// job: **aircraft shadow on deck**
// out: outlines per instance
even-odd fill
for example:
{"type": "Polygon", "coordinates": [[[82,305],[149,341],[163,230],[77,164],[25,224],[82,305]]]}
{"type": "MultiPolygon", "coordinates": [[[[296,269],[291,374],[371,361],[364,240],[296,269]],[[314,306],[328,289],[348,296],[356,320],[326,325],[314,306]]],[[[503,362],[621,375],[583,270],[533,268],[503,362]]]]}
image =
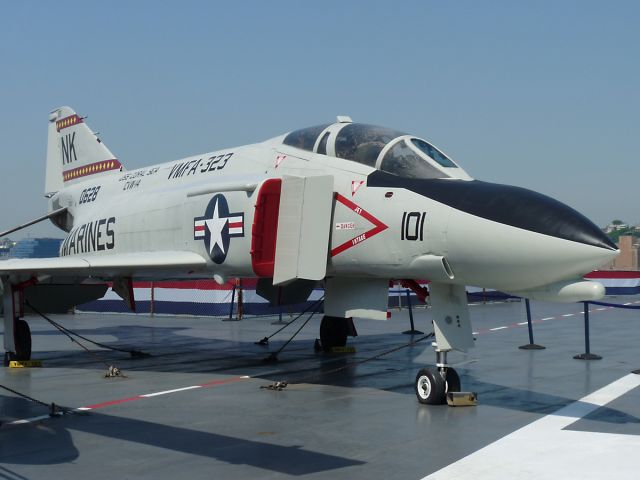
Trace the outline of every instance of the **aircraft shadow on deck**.
{"type": "MultiPolygon", "coordinates": [[[[252,377],[266,380],[265,384],[277,380],[351,388],[373,388],[406,395],[413,395],[413,377],[420,364],[414,362],[428,346],[420,344],[363,364],[351,365],[378,352],[406,343],[409,338],[400,334],[370,335],[360,337],[357,356],[338,356],[315,353],[310,339],[295,341],[281,354],[279,363],[264,364],[261,360],[281,345],[284,340],[278,340],[268,347],[260,347],[252,343],[200,338],[181,335],[188,327],[165,327],[120,326],[81,330],[77,332],[88,337],[113,336],[117,341],[107,343],[112,346],[126,346],[148,350],[152,357],[133,360],[123,353],[99,351],[100,355],[115,363],[133,378],[147,371],[197,373],[227,373],[231,370],[251,369],[252,377]],[[149,344],[152,330],[154,341],[149,344]]],[[[299,446],[283,446],[156,423],[91,412],[87,414],[47,420],[40,425],[27,425],[4,428],[0,432],[0,462],[10,464],[48,465],[73,461],[82,454],[73,443],[72,430],[210,458],[231,464],[240,464],[292,475],[302,475],[363,464],[356,460],[309,451],[299,446]]],[[[480,405],[544,415],[552,414],[567,405],[573,403],[575,399],[480,381],[469,369],[457,368],[465,388],[479,393],[480,405]]],[[[606,430],[622,424],[633,434],[639,430],[640,418],[616,409],[601,406],[583,429],[599,431],[599,423],[606,430]]],[[[46,366],[85,369],[102,368],[87,353],[79,349],[75,351],[40,352],[35,356],[44,360],[46,366]]],[[[0,422],[46,414],[46,408],[16,397],[0,395],[0,422]]],[[[34,336],[57,335],[55,331],[34,332],[34,336]]],[[[446,407],[416,405],[416,409],[441,409],[446,407]]],[[[265,392],[264,395],[279,395],[279,392],[265,392]]]]}
{"type": "MultiPolygon", "coordinates": [[[[365,464],[365,462],[308,450],[299,445],[284,446],[156,423],[91,412],[87,414],[65,416],[48,420],[41,424],[12,426],[0,431],[0,464],[49,465],[72,462],[82,455],[74,443],[70,431],[76,431],[183,453],[205,457],[236,465],[245,465],[290,475],[298,476],[365,464]]],[[[13,410],[33,413],[36,409],[26,400],[0,395],[0,404],[13,410]]]]}
{"type": "MultiPolygon", "coordinates": [[[[265,380],[265,385],[271,382],[285,380],[290,383],[318,384],[349,388],[372,388],[401,394],[414,395],[413,381],[417,370],[423,366],[415,360],[423,356],[425,349],[431,349],[427,341],[365,363],[359,363],[364,359],[407,342],[412,338],[401,334],[383,334],[358,337],[358,355],[336,355],[314,352],[312,339],[295,340],[279,355],[276,364],[263,361],[285,342],[287,335],[280,336],[267,347],[252,343],[180,335],[191,327],[150,327],[133,325],[79,330],[75,332],[88,337],[113,336],[118,340],[106,343],[111,346],[135,348],[151,353],[152,357],[136,359],[120,352],[98,350],[100,357],[113,363],[132,378],[144,371],[166,372],[228,374],[230,370],[265,380]]],[[[539,414],[550,414],[575,401],[575,399],[482,381],[465,368],[457,368],[464,389],[478,393],[481,405],[539,414]]],[[[38,352],[36,356],[45,360],[46,366],[88,369],[103,368],[97,360],[78,347],[77,351],[38,352]]],[[[605,407],[594,421],[608,423],[638,423],[637,418],[616,410],[608,411],[605,407]]],[[[53,330],[34,332],[34,336],[60,334],[53,330]]]]}

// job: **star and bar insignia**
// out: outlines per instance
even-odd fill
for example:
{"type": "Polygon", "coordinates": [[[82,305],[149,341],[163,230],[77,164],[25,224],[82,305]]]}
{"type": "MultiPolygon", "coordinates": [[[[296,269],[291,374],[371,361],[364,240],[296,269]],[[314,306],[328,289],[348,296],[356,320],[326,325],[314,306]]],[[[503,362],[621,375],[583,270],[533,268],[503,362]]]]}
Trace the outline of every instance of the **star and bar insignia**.
{"type": "Polygon", "coordinates": [[[227,201],[223,194],[217,194],[209,202],[204,216],[194,218],[194,240],[204,240],[205,247],[210,257],[215,263],[220,264],[224,262],[228,253],[230,244],[230,239],[236,237],[244,237],[244,212],[230,213],[227,201]]]}

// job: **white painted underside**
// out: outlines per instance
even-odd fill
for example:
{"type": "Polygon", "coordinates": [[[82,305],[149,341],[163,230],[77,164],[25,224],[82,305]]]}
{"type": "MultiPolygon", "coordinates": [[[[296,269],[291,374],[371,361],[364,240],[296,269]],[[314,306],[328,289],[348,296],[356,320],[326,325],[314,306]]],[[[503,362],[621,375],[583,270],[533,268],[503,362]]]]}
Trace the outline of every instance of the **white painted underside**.
{"type": "Polygon", "coordinates": [[[488,479],[537,479],[550,478],[565,479],[578,478],[582,480],[614,478],[619,479],[635,479],[640,478],[637,456],[640,451],[640,436],[564,430],[568,426],[640,385],[640,375],[630,374],[583,398],[506,436],[462,459],[424,478],[423,480],[488,479]]]}
{"type": "MultiPolygon", "coordinates": [[[[227,303],[231,301],[232,294],[232,290],[208,290],[192,289],[160,288],[156,287],[154,291],[154,301],[177,302],[208,303],[227,303]]],[[[247,289],[243,289],[243,301],[246,303],[268,303],[268,301],[257,295],[255,290],[247,289]]],[[[151,292],[150,288],[134,288],[134,296],[137,301],[151,301],[151,292]]],[[[101,300],[122,300],[110,287],[104,296],[101,300]]],[[[320,299],[323,295],[322,290],[314,290],[309,297],[309,301],[315,301],[320,299]]]]}

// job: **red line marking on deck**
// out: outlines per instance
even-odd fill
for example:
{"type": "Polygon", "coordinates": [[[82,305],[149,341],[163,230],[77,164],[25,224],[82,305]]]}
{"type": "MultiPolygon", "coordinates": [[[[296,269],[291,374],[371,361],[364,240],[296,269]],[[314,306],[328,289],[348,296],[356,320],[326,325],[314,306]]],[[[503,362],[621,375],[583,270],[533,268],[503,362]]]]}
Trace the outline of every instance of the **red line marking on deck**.
{"type": "Polygon", "coordinates": [[[118,404],[139,400],[145,398],[138,394],[137,396],[104,402],[84,407],[81,407],[85,410],[89,409],[93,410],[102,408],[118,404]]]}
{"type": "Polygon", "coordinates": [[[229,379],[221,380],[216,380],[202,384],[198,385],[201,387],[205,387],[203,388],[221,385],[235,382],[249,378],[251,377],[246,376],[241,376],[243,377],[238,377],[229,379]]]}
{"type": "Polygon", "coordinates": [[[87,410],[94,410],[129,402],[144,399],[148,400],[156,396],[167,395],[197,389],[203,387],[212,387],[231,383],[250,378],[249,376],[241,376],[227,379],[215,380],[203,384],[177,388],[169,391],[164,391],[148,393],[126,398],[109,401],[104,402],[79,408],[78,410],[86,411],[87,410]]]}

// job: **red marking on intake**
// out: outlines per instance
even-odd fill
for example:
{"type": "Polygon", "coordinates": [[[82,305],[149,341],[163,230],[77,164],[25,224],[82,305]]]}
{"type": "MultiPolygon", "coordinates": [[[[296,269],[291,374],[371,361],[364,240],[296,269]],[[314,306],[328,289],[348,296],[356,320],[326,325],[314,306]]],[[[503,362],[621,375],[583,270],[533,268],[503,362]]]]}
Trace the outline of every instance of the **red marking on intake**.
{"type": "Polygon", "coordinates": [[[275,168],[278,168],[279,166],[287,157],[286,155],[279,155],[276,157],[275,164],[275,168]]]}
{"type": "Polygon", "coordinates": [[[255,208],[254,222],[252,228],[252,242],[250,251],[253,271],[259,277],[273,277],[275,261],[275,250],[277,238],[277,228],[279,213],[279,207],[281,192],[281,179],[268,179],[263,184],[258,193],[255,208]]]}
{"type": "Polygon", "coordinates": [[[341,203],[353,211],[373,224],[374,228],[347,241],[331,250],[331,256],[333,257],[359,244],[385,230],[389,227],[383,223],[368,212],[360,207],[350,200],[343,196],[337,193],[336,196],[336,201],[341,203]]]}

